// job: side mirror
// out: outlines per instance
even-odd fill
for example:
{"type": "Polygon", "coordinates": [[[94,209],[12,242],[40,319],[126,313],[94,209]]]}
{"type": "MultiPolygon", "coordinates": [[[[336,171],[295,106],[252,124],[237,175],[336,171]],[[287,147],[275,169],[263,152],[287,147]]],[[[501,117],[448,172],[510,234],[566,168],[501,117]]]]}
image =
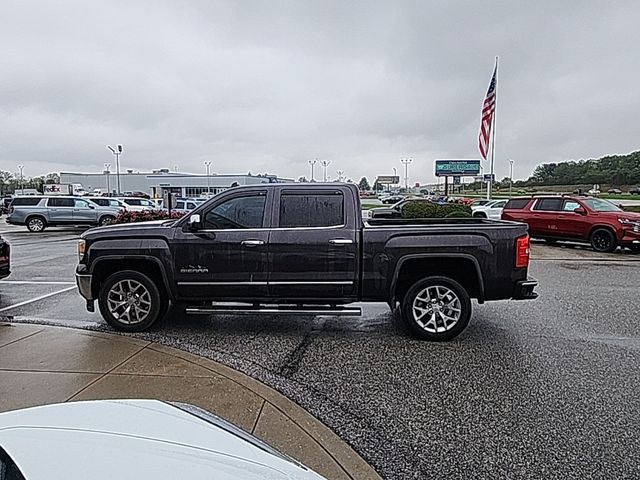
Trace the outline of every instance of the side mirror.
{"type": "Polygon", "coordinates": [[[193,231],[201,229],[202,225],[201,222],[201,218],[200,214],[192,214],[189,218],[188,225],[189,229],[193,231]]]}
{"type": "Polygon", "coordinates": [[[574,209],[574,213],[581,215],[587,215],[587,214],[586,210],[582,207],[577,207],[579,208],[574,209]]]}
{"type": "Polygon", "coordinates": [[[97,208],[93,205],[88,205],[90,209],[94,209],[97,208]]]}

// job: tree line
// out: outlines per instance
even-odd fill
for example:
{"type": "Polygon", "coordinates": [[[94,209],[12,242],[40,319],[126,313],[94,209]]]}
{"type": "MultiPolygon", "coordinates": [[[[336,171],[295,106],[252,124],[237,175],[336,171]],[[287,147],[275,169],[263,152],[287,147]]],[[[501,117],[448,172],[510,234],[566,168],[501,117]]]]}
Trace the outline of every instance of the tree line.
{"type": "Polygon", "coordinates": [[[23,189],[35,189],[43,193],[43,184],[55,184],[60,182],[60,176],[56,173],[49,173],[49,174],[36,177],[23,177],[21,180],[20,176],[11,172],[0,170],[0,195],[13,194],[15,191],[23,189]]]}
{"type": "Polygon", "coordinates": [[[536,167],[532,175],[523,185],[567,185],[590,184],[605,184],[617,186],[622,185],[640,184],[640,150],[624,155],[612,155],[594,159],[542,164],[536,167]]]}

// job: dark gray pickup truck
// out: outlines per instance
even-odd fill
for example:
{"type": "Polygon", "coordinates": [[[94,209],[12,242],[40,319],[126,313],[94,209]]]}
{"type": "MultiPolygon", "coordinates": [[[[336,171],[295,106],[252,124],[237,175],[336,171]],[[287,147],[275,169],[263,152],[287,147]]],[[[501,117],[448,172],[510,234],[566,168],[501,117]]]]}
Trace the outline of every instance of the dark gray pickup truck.
{"type": "Polygon", "coordinates": [[[527,276],[530,250],[526,224],[478,219],[398,220],[363,221],[357,188],[349,184],[296,184],[270,184],[234,188],[217,195],[180,220],[108,226],[86,231],[79,242],[77,284],[91,312],[96,298],[103,317],[113,328],[125,331],[144,331],[167,313],[170,302],[191,314],[257,314],[360,315],[361,309],[350,305],[356,302],[386,302],[392,309],[399,305],[403,317],[413,333],[421,339],[448,340],[463,332],[471,316],[471,300],[534,299],[537,282],[527,276]]]}

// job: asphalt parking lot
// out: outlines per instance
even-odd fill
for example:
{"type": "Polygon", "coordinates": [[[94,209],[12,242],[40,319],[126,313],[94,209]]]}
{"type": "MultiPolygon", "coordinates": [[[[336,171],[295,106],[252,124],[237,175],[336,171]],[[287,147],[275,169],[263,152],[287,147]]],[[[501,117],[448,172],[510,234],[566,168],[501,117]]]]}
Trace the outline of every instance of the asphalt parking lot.
{"type": "MultiPolygon", "coordinates": [[[[538,300],[529,302],[498,302],[477,306],[468,331],[452,342],[440,344],[415,341],[385,305],[366,305],[362,318],[306,317],[170,317],[151,333],[137,335],[218,360],[277,388],[319,418],[356,449],[384,478],[638,478],[640,474],[640,283],[640,255],[628,253],[597,254],[584,247],[534,245],[531,272],[540,282],[538,300]]],[[[0,315],[15,321],[40,322],[108,330],[98,314],[87,313],[74,285],[77,229],[51,229],[39,235],[0,223],[0,234],[12,243],[12,275],[0,283],[0,315]]]]}

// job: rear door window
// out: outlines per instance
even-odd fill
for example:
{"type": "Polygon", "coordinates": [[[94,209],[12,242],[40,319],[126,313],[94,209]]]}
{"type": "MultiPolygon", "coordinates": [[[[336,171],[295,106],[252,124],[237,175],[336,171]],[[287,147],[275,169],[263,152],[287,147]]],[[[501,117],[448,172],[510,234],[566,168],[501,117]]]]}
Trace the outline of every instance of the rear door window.
{"type": "Polygon", "coordinates": [[[128,205],[135,206],[139,206],[141,205],[141,201],[138,199],[126,199],[124,200],[128,205]]]}
{"type": "Polygon", "coordinates": [[[284,228],[307,227],[321,227],[344,226],[344,195],[340,192],[328,192],[325,194],[303,194],[282,192],[280,203],[279,227],[284,228]]]}
{"type": "Polygon", "coordinates": [[[562,211],[563,204],[564,200],[561,198],[542,198],[537,200],[537,203],[534,205],[533,210],[540,211],[562,211]]]}
{"type": "Polygon", "coordinates": [[[73,198],[57,198],[53,197],[55,198],[49,198],[48,202],[48,206],[51,207],[74,207],[75,202],[73,198]]]}

